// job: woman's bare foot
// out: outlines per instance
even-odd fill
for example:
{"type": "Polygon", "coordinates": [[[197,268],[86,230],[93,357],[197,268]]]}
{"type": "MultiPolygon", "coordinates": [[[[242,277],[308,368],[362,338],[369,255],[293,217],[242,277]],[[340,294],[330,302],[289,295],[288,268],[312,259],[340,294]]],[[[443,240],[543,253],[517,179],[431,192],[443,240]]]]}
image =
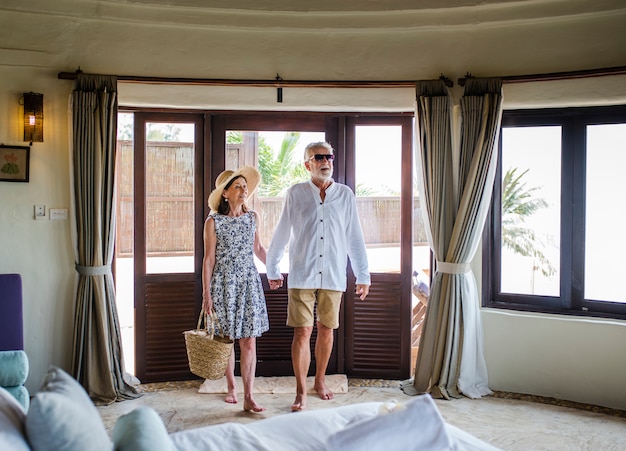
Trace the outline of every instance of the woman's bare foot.
{"type": "Polygon", "coordinates": [[[330,400],[334,399],[334,393],[326,387],[325,383],[321,382],[322,383],[315,383],[314,388],[317,392],[321,400],[330,400]]]}
{"type": "Polygon", "coordinates": [[[229,389],[226,396],[225,397],[224,401],[227,403],[236,404],[238,401],[236,391],[236,389],[229,389]]]}
{"type": "Polygon", "coordinates": [[[291,411],[294,412],[301,411],[305,409],[306,407],[306,395],[302,394],[298,394],[296,397],[294,402],[291,407],[291,411]]]}
{"type": "Polygon", "coordinates": [[[258,413],[262,412],[266,410],[267,409],[263,407],[258,405],[252,397],[246,397],[244,400],[244,410],[248,412],[258,413]]]}

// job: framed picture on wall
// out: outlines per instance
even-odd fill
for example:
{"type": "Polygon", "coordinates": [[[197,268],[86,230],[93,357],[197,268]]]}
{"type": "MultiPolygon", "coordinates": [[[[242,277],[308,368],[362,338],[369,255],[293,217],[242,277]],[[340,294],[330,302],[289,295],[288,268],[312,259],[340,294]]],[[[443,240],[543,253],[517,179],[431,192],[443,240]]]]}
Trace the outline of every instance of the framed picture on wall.
{"type": "Polygon", "coordinates": [[[17,182],[29,182],[29,170],[30,146],[14,146],[0,145],[0,181],[17,182]]]}

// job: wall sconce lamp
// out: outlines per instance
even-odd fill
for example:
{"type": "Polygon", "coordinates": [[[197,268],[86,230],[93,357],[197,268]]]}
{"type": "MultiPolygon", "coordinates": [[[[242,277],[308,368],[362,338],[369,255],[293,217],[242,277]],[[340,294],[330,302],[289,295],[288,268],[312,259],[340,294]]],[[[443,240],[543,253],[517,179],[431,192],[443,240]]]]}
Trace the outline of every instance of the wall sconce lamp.
{"type": "Polygon", "coordinates": [[[30,92],[23,94],[24,118],[24,141],[29,141],[32,146],[32,142],[43,142],[43,94],[30,92]]]}

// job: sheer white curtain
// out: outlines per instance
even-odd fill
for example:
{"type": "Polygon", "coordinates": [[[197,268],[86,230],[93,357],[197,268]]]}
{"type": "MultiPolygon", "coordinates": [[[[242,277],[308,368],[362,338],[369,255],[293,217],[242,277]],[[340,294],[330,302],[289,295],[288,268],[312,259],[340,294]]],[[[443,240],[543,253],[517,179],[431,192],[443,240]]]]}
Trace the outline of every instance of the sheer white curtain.
{"type": "Polygon", "coordinates": [[[430,245],[437,262],[417,358],[415,377],[411,387],[404,387],[406,392],[422,393],[429,392],[435,397],[451,398],[463,395],[476,398],[489,394],[487,371],[483,350],[483,339],[478,293],[475,278],[470,269],[470,263],[477,249],[488,210],[494,182],[497,154],[496,143],[500,127],[502,96],[501,80],[468,79],[459,106],[455,107],[451,96],[442,81],[418,82],[417,87],[417,111],[416,158],[418,182],[424,206],[424,220],[430,245]]]}

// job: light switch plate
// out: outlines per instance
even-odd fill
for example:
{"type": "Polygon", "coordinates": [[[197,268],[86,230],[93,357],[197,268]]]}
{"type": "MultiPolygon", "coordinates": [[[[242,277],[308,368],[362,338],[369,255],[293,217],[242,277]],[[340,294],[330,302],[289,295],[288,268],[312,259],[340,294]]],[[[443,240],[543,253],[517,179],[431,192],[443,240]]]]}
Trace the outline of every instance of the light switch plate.
{"type": "Polygon", "coordinates": [[[49,219],[52,220],[62,220],[67,219],[68,214],[68,210],[66,209],[52,209],[52,207],[49,211],[49,219]]]}

